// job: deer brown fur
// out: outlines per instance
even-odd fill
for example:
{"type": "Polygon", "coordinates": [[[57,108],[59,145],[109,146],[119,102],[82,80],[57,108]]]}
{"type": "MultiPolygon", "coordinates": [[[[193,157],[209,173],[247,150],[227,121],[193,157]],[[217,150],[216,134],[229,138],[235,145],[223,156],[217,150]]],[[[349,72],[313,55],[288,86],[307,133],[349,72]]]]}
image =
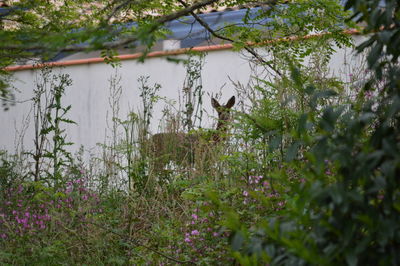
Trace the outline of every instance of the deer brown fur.
{"type": "Polygon", "coordinates": [[[215,148],[215,145],[226,139],[230,117],[230,111],[235,103],[235,98],[233,95],[225,105],[220,105],[216,99],[212,98],[211,101],[212,107],[218,112],[218,122],[215,130],[210,130],[209,135],[205,132],[185,133],[181,132],[167,133],[160,133],[153,135],[150,139],[151,150],[153,165],[153,170],[157,173],[162,172],[168,163],[173,162],[177,165],[185,167],[192,165],[196,161],[204,162],[210,155],[209,151],[215,148]]]}

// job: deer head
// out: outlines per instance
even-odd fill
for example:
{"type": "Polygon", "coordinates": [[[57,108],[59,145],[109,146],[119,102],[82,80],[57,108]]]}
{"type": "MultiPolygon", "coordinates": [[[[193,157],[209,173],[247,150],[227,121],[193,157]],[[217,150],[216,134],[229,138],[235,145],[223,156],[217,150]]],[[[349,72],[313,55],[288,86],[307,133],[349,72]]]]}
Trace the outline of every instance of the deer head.
{"type": "Polygon", "coordinates": [[[215,134],[213,136],[213,140],[216,141],[220,141],[226,138],[226,131],[228,130],[228,126],[227,126],[230,119],[230,111],[233,106],[235,103],[235,96],[232,96],[224,106],[221,106],[218,101],[214,98],[211,99],[211,103],[213,108],[217,111],[218,115],[218,121],[215,134]]]}
{"type": "Polygon", "coordinates": [[[230,111],[235,103],[235,98],[233,95],[225,105],[221,105],[214,97],[211,100],[212,107],[217,111],[218,117],[218,121],[215,129],[212,131],[211,138],[205,139],[204,134],[194,133],[185,133],[181,132],[171,133],[159,133],[152,136],[150,140],[150,148],[154,163],[153,167],[156,172],[160,172],[164,169],[165,165],[172,161],[178,165],[182,165],[184,164],[189,165],[195,161],[196,157],[201,156],[202,159],[209,156],[205,155],[209,149],[207,146],[211,147],[217,143],[226,139],[226,135],[230,118],[230,111]]]}

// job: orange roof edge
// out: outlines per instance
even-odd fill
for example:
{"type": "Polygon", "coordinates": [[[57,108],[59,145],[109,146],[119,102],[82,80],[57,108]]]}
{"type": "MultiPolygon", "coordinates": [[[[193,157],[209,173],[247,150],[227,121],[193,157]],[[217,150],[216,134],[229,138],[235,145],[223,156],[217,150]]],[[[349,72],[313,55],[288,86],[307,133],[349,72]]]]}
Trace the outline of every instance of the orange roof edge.
{"type": "MultiPolygon", "coordinates": [[[[56,67],[87,64],[100,63],[104,62],[104,58],[100,57],[95,58],[79,59],[56,62],[52,62],[39,64],[32,64],[12,66],[5,67],[4,70],[12,72],[26,70],[37,69],[45,67],[45,66],[56,67]]],[[[147,58],[168,56],[184,54],[190,51],[202,52],[206,52],[222,50],[232,49],[234,45],[230,44],[220,44],[218,45],[205,46],[190,48],[184,48],[175,50],[167,51],[157,51],[151,52],[146,55],[147,58]]],[[[302,37],[288,37],[275,40],[268,41],[261,44],[248,44],[251,45],[264,45],[282,41],[288,41],[301,40],[308,39],[321,36],[327,33],[321,33],[319,34],[313,34],[302,37]]],[[[144,54],[140,53],[121,55],[115,56],[120,60],[130,60],[139,58],[144,54]]],[[[350,35],[359,34],[360,32],[355,29],[345,30],[345,33],[350,35]]]]}

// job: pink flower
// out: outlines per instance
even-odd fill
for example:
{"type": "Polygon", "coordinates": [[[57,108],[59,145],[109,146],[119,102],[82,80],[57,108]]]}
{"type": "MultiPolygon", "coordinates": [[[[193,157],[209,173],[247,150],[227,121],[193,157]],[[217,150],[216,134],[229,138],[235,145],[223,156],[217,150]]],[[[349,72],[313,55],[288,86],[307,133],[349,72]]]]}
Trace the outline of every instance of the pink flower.
{"type": "Polygon", "coordinates": [[[199,235],[199,231],[197,230],[193,230],[191,233],[191,235],[199,235]]]}
{"type": "Polygon", "coordinates": [[[188,237],[187,237],[183,240],[187,243],[190,243],[191,241],[192,240],[188,237]]]}
{"type": "Polygon", "coordinates": [[[332,172],[330,170],[326,170],[325,173],[327,175],[332,175],[332,172]]]}
{"type": "Polygon", "coordinates": [[[195,214],[192,214],[191,217],[195,220],[199,219],[197,218],[199,217],[195,214]]]}
{"type": "Polygon", "coordinates": [[[217,232],[213,232],[213,236],[216,237],[219,235],[217,232]]]}

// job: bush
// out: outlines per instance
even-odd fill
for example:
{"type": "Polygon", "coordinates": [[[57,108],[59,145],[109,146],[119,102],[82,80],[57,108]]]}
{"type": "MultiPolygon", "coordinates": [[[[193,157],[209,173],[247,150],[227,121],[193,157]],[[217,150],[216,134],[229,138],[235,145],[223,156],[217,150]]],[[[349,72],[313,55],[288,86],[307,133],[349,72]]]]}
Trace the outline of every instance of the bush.
{"type": "Polygon", "coordinates": [[[371,37],[357,48],[361,51],[371,48],[367,58],[370,70],[375,73],[362,90],[360,101],[356,104],[327,105],[315,109],[317,98],[328,97],[333,93],[320,91],[293,76],[294,81],[309,94],[309,111],[299,114],[296,130],[292,132],[291,146],[284,152],[295,156],[285,156],[291,169],[295,171],[295,176],[301,177],[305,181],[287,186],[287,204],[282,212],[266,213],[266,217],[258,223],[253,222],[251,227],[243,226],[241,216],[228,214],[225,221],[233,232],[231,239],[231,245],[239,262],[244,265],[256,265],[264,261],[277,265],[303,265],[307,264],[326,265],[396,265],[400,263],[398,249],[400,245],[400,146],[400,90],[398,58],[400,53],[397,45],[400,41],[397,30],[391,26],[399,22],[392,10],[398,10],[398,3],[394,1],[387,2],[379,8],[380,1],[359,1],[348,1],[347,8],[354,8],[356,17],[361,21],[368,22],[365,32],[371,32],[371,37]]]}

